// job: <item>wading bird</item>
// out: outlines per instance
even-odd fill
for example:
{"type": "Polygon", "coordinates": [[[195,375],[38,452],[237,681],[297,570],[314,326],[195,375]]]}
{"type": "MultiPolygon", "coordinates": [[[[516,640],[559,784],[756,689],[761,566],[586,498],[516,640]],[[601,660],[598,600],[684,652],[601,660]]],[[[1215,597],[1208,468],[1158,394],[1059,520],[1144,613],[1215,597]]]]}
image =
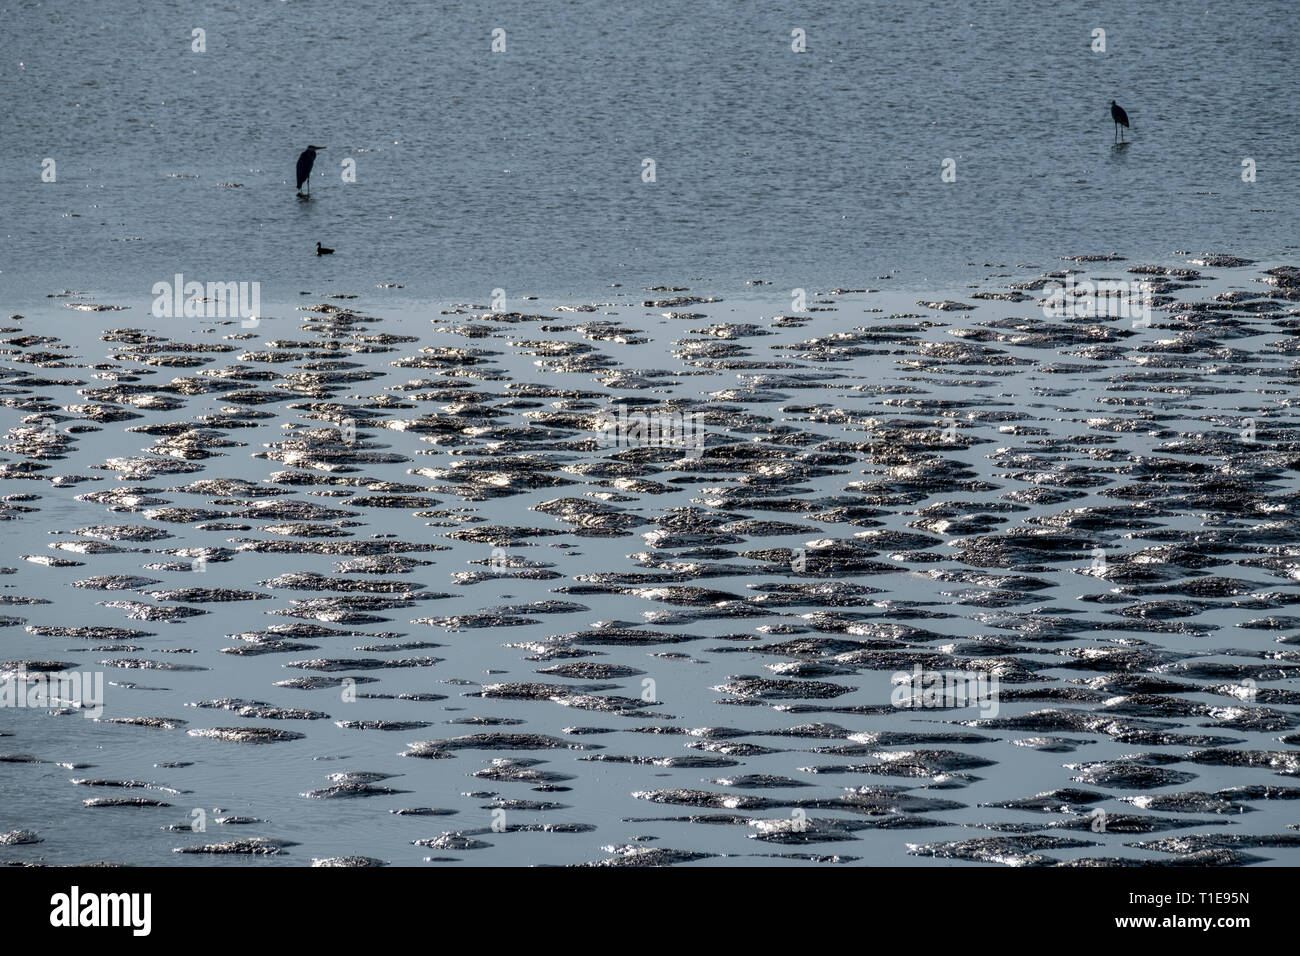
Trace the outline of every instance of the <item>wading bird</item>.
{"type": "Polygon", "coordinates": [[[316,253],[318,256],[327,255],[332,255],[335,250],[331,248],[326,248],[318,241],[316,244],[316,253]]]}
{"type": "Polygon", "coordinates": [[[1118,106],[1113,99],[1110,103],[1112,119],[1115,125],[1115,132],[1117,141],[1119,141],[1119,129],[1121,125],[1126,128],[1130,126],[1128,116],[1124,109],[1118,106]]]}
{"type": "Polygon", "coordinates": [[[316,152],[326,147],[310,145],[299,155],[296,166],[296,176],[298,193],[301,197],[304,183],[308,184],[308,196],[310,192],[309,178],[316,156],[316,152]]]}

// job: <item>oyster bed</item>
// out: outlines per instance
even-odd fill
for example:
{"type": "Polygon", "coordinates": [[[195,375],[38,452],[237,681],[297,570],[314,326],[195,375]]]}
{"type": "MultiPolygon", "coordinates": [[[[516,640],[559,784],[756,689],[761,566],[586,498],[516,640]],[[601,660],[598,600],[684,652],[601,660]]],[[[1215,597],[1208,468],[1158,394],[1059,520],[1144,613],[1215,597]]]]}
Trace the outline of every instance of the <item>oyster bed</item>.
{"type": "Polygon", "coordinates": [[[0,333],[4,564],[0,585],[0,679],[88,671],[105,676],[102,714],[74,706],[0,709],[0,861],[322,865],[454,863],[592,865],[734,864],[1295,865],[1300,837],[1300,642],[1296,387],[1300,338],[1300,270],[1214,256],[1158,266],[1090,256],[1066,264],[1081,278],[1144,279],[1156,298],[1150,327],[1111,317],[1045,318],[1044,290],[1065,272],[1009,268],[974,288],[920,296],[864,289],[809,293],[807,312],[668,286],[594,302],[496,312],[472,303],[428,315],[377,315],[350,296],[313,303],[249,330],[227,320],[157,320],[111,303],[80,302],[55,318],[11,316],[0,333]],[[900,706],[899,677],[917,668],[997,679],[996,706],[900,706]],[[620,442],[610,423],[641,415],[690,424],[701,444],[620,442]]]}

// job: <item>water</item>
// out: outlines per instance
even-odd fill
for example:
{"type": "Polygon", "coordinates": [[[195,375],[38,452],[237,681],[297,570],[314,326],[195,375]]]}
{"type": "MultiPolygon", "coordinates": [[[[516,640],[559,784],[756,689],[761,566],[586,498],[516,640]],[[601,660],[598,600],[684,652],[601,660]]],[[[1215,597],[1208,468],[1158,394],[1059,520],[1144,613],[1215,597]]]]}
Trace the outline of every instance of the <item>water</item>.
{"type": "Polygon", "coordinates": [[[0,848],[9,861],[302,865],[314,858],[363,855],[395,863],[577,864],[661,849],[663,862],[936,865],[927,852],[981,859],[1174,858],[1134,842],[1229,833],[1246,840],[1199,862],[1291,864],[1295,789],[1144,809],[1121,798],[1287,786],[1296,766],[1230,767],[1202,754],[1211,735],[1235,751],[1295,755],[1294,476],[1294,291],[1260,284],[1266,268],[1295,262],[1296,181],[1282,171],[1299,144],[1289,105],[1297,69],[1284,5],[1060,12],[938,3],[931,9],[663,4],[646,11],[554,2],[425,12],[380,4],[261,4],[197,14],[179,3],[93,12],[75,4],[9,4],[0,41],[4,200],[0,208],[0,382],[5,551],[0,661],[62,661],[107,677],[106,718],[169,717],[172,729],[0,709],[0,750],[43,762],[0,762],[0,832],[29,827],[44,842],[0,848]],[[978,299],[1069,265],[1060,257],[1116,251],[1126,259],[1080,266],[1091,277],[1129,278],[1141,262],[1199,270],[1185,284],[1172,275],[1151,329],[1112,319],[1087,341],[1047,328],[1039,302],[978,299]],[[1167,741],[1120,729],[978,726],[979,710],[890,708],[891,680],[919,655],[948,670],[1004,660],[1000,718],[1051,709],[1154,723],[1167,741]],[[711,451],[702,465],[668,449],[601,447],[585,420],[601,410],[669,401],[703,414],[711,451]],[[154,317],[152,287],[180,273],[188,280],[259,282],[262,322],[154,317]],[[346,578],[408,583],[423,597],[352,625],[281,616],[297,599],[338,598],[346,578]],[[413,743],[486,732],[540,735],[590,749],[449,749],[449,760],[398,756],[413,743]],[[793,553],[877,531],[935,539],[891,539],[826,578],[797,569],[793,553]],[[299,432],[349,423],[366,451],[397,459],[358,463],[338,431],[316,437],[337,462],[258,458],[299,432]],[[556,577],[460,580],[501,555],[470,534],[492,524],[528,529],[499,549],[556,577]],[[97,555],[57,549],[94,525],[144,525],[173,535],[97,555]],[[529,682],[630,699],[621,714],[583,709],[592,701],[483,696],[485,686],[529,682]],[[357,632],[292,638],[308,648],[236,656],[241,634],[297,622],[357,632]],[[366,542],[424,562],[405,573],[344,570],[331,542],[366,542]],[[460,628],[413,622],[547,601],[576,602],[520,623],[460,628]],[[174,849],[251,837],[293,842],[280,856],[188,855],[174,849]],[[379,774],[399,794],[307,799],[343,772],[379,774]],[[309,675],[362,677],[359,694],[441,694],[438,700],[385,699],[276,685],[309,675]],[[193,704],[229,698],[321,711],[328,719],[265,719],[193,704]],[[1095,795],[1066,813],[986,806],[1068,787],[1095,795]],[[1000,536],[1056,526],[1073,539],[1057,553],[1019,554],[1000,536]],[[207,727],[263,727],[305,736],[261,746],[192,736],[207,727]],[[263,601],[167,601],[146,592],[187,586],[260,592],[263,601]],[[209,611],[174,623],[131,620],[113,599],[209,611]],[[323,144],[309,201],[293,197],[293,161],[307,142],[323,144]],[[427,657],[431,667],[325,670],[290,662],[427,657]],[[258,500],[346,511],[298,522],[255,515],[258,500]],[[195,470],[132,477],[103,464],[136,455],[195,470]],[[618,592],[653,585],[706,587],[743,600],[716,611],[709,596],[618,592]],[[472,776],[522,757],[555,783],[472,776]],[[1139,649],[1130,673],[1078,663],[1096,650],[1139,649]],[[271,496],[177,490],[214,478],[244,479],[271,496]],[[159,582],[115,591],[71,586],[104,575],[145,575],[159,582]],[[703,513],[699,540],[661,538],[685,508],[703,513]],[[50,636],[41,627],[137,628],[122,639],[50,636]],[[842,646],[771,647],[793,639],[846,641],[886,660],[841,659],[842,646]],[[540,455],[468,481],[435,470],[540,455]],[[655,643],[609,642],[597,621],[652,630],[655,643]],[[1131,146],[1111,146],[1110,98],[1132,116],[1131,146]],[[438,503],[388,508],[373,499],[400,484],[438,503]],[[1241,594],[1188,593],[1210,575],[1245,580],[1241,594]],[[1258,260],[1235,269],[1188,264],[1205,250],[1258,260]],[[146,504],[83,499],[121,486],[145,488],[146,504]],[[199,569],[167,548],[231,548],[199,569]],[[93,797],[159,799],[168,807],[85,807],[93,797]],[[538,671],[573,663],[613,667],[604,679],[538,671]],[[794,697],[734,682],[737,676],[794,681],[794,697]],[[302,570],[334,579],[320,592],[274,578],[302,570]],[[444,415],[444,431],[395,430],[393,421],[444,415]],[[82,778],[153,783],[180,791],[72,784],[82,778]],[[336,726],[352,720],[427,723],[394,731],[336,726]],[[155,354],[112,329],[141,329],[161,339],[155,354]],[[166,506],[216,512],[186,521],[145,513],[166,506]],[[169,407],[144,407],[117,383],[162,395],[169,407]],[[123,659],[191,665],[202,670],[127,669],[123,659]],[[914,773],[889,771],[896,751],[919,751],[914,773]],[[1026,838],[992,851],[935,843],[1026,838]],[[845,802],[849,788],[867,788],[878,813],[845,802]],[[486,845],[414,845],[449,832],[486,845]],[[573,526],[546,502],[582,500],[573,526]],[[52,568],[23,559],[40,554],[84,562],[52,568]],[[781,590],[839,581],[832,596],[781,590]],[[1092,28],[1107,29],[1107,54],[1089,50],[1092,28]],[[375,320],[331,322],[322,305],[375,320]],[[490,54],[492,28],[506,29],[507,52],[490,54]],[[790,52],[793,28],[807,30],[808,53],[790,52]],[[57,182],[40,182],[42,158],[56,160],[57,182]],[[207,53],[190,52],[193,28],[206,30],[207,53]],[[1258,445],[1240,441],[1248,418],[1259,423],[1258,445]],[[486,351],[447,360],[431,347],[486,351]],[[177,440],[171,423],[209,429],[177,440]],[[1054,751],[1016,742],[1062,737],[1054,751]],[[1045,338],[1017,338],[1008,317],[1045,338]],[[180,830],[203,810],[206,832],[180,830]],[[936,440],[951,420],[961,441],[936,440]]]}
{"type": "MultiPolygon", "coordinates": [[[[9,606],[8,660],[58,660],[108,677],[104,718],[168,717],[171,730],[6,709],[4,748],[48,763],[0,763],[8,826],[35,829],[46,842],[3,852],[47,861],[208,862],[172,850],[252,836],[292,842],[270,865],[357,854],[394,862],[581,863],[639,848],[702,856],[702,863],[845,860],[871,864],[918,864],[908,845],[1049,836],[1048,859],[1165,855],[1133,841],[1230,832],[1252,859],[1286,863],[1290,800],[1220,799],[1220,812],[1140,812],[1122,799],[1274,785],[1276,797],[1300,792],[1265,768],[1228,767],[1196,755],[1217,743],[1251,753],[1292,754],[1294,652],[1288,651],[1295,549],[1268,545],[1296,507],[1293,483],[1269,464],[1295,433],[1277,313],[1236,317],[1254,332],[1231,334],[1240,358],[1224,361],[1212,311],[1157,310],[1150,330],[1111,318],[1080,339],[1103,347],[1079,370],[1057,323],[1039,341],[1009,337],[981,359],[976,332],[1043,321],[1035,299],[938,312],[899,292],[829,297],[800,319],[775,319],[749,302],[697,304],[698,318],[629,300],[586,313],[541,301],[527,319],[493,312],[395,313],[351,331],[310,310],[245,331],[232,319],[189,325],[149,316],[144,304],[120,313],[50,312],[43,331],[70,346],[65,368],[17,368],[71,380],[38,388],[52,405],[72,412],[91,399],[136,418],[69,435],[68,458],[48,460],[29,432],[11,431],[9,452],[77,482],[5,479],[18,511],[4,528],[13,565],[4,593],[52,602],[9,606]],[[566,417],[600,411],[584,392],[623,402],[703,399],[708,453],[697,462],[675,447],[604,447],[566,417]],[[326,623],[338,633],[290,638],[299,646],[252,656],[229,654],[304,599],[344,597],[348,578],[400,582],[416,599],[354,622],[326,623]],[[991,657],[1008,662],[996,707],[891,708],[893,684],[915,665],[965,673],[991,657]],[[338,541],[429,561],[404,573],[346,571],[328,549],[338,541]],[[522,733],[544,749],[447,744],[443,760],[398,756],[412,744],[479,732],[522,733]],[[176,399],[172,377],[199,383],[221,368],[243,379],[165,410],[132,409],[134,388],[176,399]],[[1078,541],[1000,564],[998,537],[1055,524],[1078,541]],[[320,712],[322,719],[263,719],[193,704],[231,697],[320,712]],[[403,792],[324,801],[302,796],[351,771],[403,792]],[[116,599],[209,611],[174,623],[133,621],[97,602],[116,599]],[[1072,814],[985,806],[1071,787],[1088,793],[1072,814]],[[266,459],[296,428],[354,427],[316,435],[323,461],[266,459]],[[1248,485],[1193,501],[1204,481],[1182,472],[1209,456],[1248,485]],[[212,727],[265,727],[305,736],[262,746],[187,734],[212,727]],[[458,581],[456,574],[519,559],[559,576],[458,581]],[[309,674],[357,677],[359,697],[276,685],[309,674]],[[235,588],[267,599],[226,602],[149,593],[172,587],[235,588]],[[494,761],[523,758],[554,781],[483,779],[494,761]],[[502,608],[527,621],[456,627],[419,621],[502,608]],[[253,512],[257,501],[334,509],[302,524],[253,512]],[[449,412],[451,398],[464,410],[450,433],[381,427],[449,412]],[[167,422],[191,422],[233,408],[224,426],[168,442],[167,422]],[[858,571],[815,542],[867,534],[858,571]],[[138,627],[122,638],[45,635],[42,626],[138,627]],[[182,487],[217,476],[251,481],[265,496],[182,487]],[[144,453],[144,464],[190,472],[133,476],[100,463],[144,453]],[[313,338],[338,341],[355,364],[309,362],[313,338]],[[388,508],[375,495],[407,483],[435,501],[388,508]],[[1088,648],[1145,654],[1131,665],[1081,666],[1088,648]],[[99,796],[162,799],[166,808],[81,807],[99,796]],[[154,577],[119,590],[69,586],[115,574],[154,577]],[[478,365],[416,349],[420,344],[483,350],[478,365]],[[161,337],[153,354],[107,330],[127,326],[161,337]],[[1235,594],[1188,591],[1210,575],[1243,580],[1235,594]],[[882,807],[869,814],[843,805],[847,787],[862,787],[882,807]],[[1059,729],[1072,710],[1130,724],[1059,729]],[[576,663],[615,667],[605,678],[542,670],[576,663]],[[136,488],[151,501],[84,499],[115,486],[136,488]],[[898,776],[881,756],[916,750],[917,769],[898,776]],[[364,662],[429,656],[432,666],[362,669],[364,662]],[[497,483],[436,470],[476,464],[503,476],[497,483]],[[1168,778],[1077,781],[1090,768],[1168,778]],[[20,559],[25,554],[71,557],[81,566],[49,569],[20,559]],[[75,542],[105,539],[131,551],[82,555],[75,542]],[[355,720],[419,722],[393,731],[338,727],[355,720]],[[84,778],[152,783],[167,790],[69,784],[84,778]],[[411,335],[374,354],[357,336],[411,335]],[[198,671],[123,668],[132,659],[194,666],[198,671]],[[831,581],[833,600],[781,591],[831,581]],[[1202,345],[1190,355],[1168,337],[1196,329],[1202,345]],[[331,577],[306,589],[282,576],[299,570],[331,577]],[[195,567],[189,547],[234,549],[195,567]],[[286,376],[315,366],[325,393],[286,376]],[[233,353],[194,353],[185,342],[235,345],[233,353]],[[1114,815],[1114,832],[1091,830],[1094,810],[1114,815]],[[86,374],[104,352],[117,356],[97,382],[86,374]],[[1251,416],[1260,440],[1246,445],[1234,431],[1251,416]],[[200,360],[196,368],[149,367],[172,356],[200,360]],[[1013,743],[1042,736],[1061,738],[1050,751],[1013,743]],[[537,699],[519,699],[528,681],[553,685],[537,699]],[[751,838],[804,819],[812,830],[751,838]],[[672,375],[642,388],[623,373],[672,375]],[[566,687],[622,712],[592,711],[566,687]],[[546,502],[576,501],[573,524],[546,502]],[[1115,616],[1149,601],[1153,617],[1115,616]],[[613,624],[650,631],[630,643],[613,624]],[[135,541],[134,525],[171,536],[135,541]],[[200,809],[208,830],[181,831],[200,809]],[[1264,697],[1238,707],[1252,680],[1264,697]],[[207,509],[188,520],[165,506],[207,509]],[[1193,549],[1154,557],[1170,541],[1193,549]],[[393,815],[424,806],[448,815],[393,815]],[[733,339],[697,334],[720,324],[733,339]],[[883,653],[878,664],[842,652],[883,653]],[[365,464],[356,453],[396,456],[365,464]],[[793,684],[735,684],[755,677],[793,684]]],[[[1263,305],[1257,267],[1240,267],[1167,289],[1186,303],[1234,292],[1263,305]]],[[[60,343],[23,341],[24,355],[60,343]]]]}
{"type": "Polygon", "coordinates": [[[463,3],[437,13],[380,3],[251,3],[198,13],[180,2],[94,11],[74,3],[6,3],[0,62],[8,161],[0,172],[0,290],[19,301],[62,288],[137,295],[178,272],[203,280],[261,281],[266,296],[395,282],[413,300],[485,301],[496,287],[510,295],[590,295],[612,284],[688,283],[703,277],[731,290],[758,276],[785,288],[859,287],[888,272],[915,288],[978,277],[985,262],[1049,264],[1062,254],[1114,252],[1154,260],[1184,249],[1276,258],[1292,248],[1300,182],[1286,171],[1300,144],[1289,101],[1297,78],[1297,38],[1276,26],[1292,12],[1281,0],[1250,7],[1094,4],[1088,10],[1016,9],[993,3],[845,4],[814,11],[798,4],[663,3],[645,10],[593,3],[463,3]],[[323,144],[310,203],[293,200],[292,163],[307,142],[323,144]],[[1132,147],[1112,148],[1111,98],[1130,112],[1132,147]],[[41,183],[41,160],[56,159],[58,183],[41,183]],[[506,30],[506,53],[491,54],[491,30],[506,30]],[[190,52],[194,28],[206,29],[206,53],[190,52]],[[1256,160],[1258,181],[1242,182],[1242,158],[1256,160]],[[793,29],[806,30],[807,53],[791,52],[793,29]],[[316,240],[339,251],[329,262],[312,256],[316,240]],[[941,182],[943,159],[956,160],[957,182],[941,182]],[[1106,29],[1107,53],[1090,50],[1096,27],[1106,29]],[[643,159],[656,160],[656,183],[641,182],[643,159]],[[356,183],[341,181],[343,159],[356,160],[356,183]]]}

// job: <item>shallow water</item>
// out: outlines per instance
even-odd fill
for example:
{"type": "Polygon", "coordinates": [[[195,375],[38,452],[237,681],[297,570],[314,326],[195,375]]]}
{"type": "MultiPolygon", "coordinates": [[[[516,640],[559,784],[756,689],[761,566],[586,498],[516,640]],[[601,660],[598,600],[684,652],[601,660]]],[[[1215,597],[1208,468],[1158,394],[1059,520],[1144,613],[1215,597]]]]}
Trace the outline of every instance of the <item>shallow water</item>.
{"type": "Polygon", "coordinates": [[[0,169],[0,567],[0,669],[73,666],[107,681],[102,716],[0,707],[0,861],[295,865],[349,856],[395,863],[1057,863],[1295,864],[1296,673],[1295,276],[1265,271],[1295,262],[1296,40],[1281,0],[1236,9],[1102,3],[1079,15],[982,3],[841,6],[660,4],[652,10],[552,1],[517,5],[466,3],[434,14],[389,4],[265,4],[197,13],[179,2],[99,9],[63,2],[9,4],[0,36],[0,137],[13,155],[0,169]],[[1064,269],[1156,283],[1156,320],[1044,318],[1043,283],[1064,269]],[[153,287],[180,274],[190,281],[257,283],[260,322],[154,317],[153,287]],[[914,667],[997,677],[996,709],[894,707],[897,680],[914,667]],[[620,410],[703,424],[706,448],[611,445],[599,415],[620,410]],[[323,144],[307,200],[294,197],[292,162],[308,142],[323,144]],[[1112,145],[1111,97],[1131,114],[1130,145],[1112,145]],[[1205,250],[1251,257],[1252,265],[1196,260],[1205,250]],[[188,852],[244,839],[243,852],[188,852]],[[1117,250],[1123,261],[1062,261],[1117,250]]]}
{"type": "Polygon", "coordinates": [[[1071,861],[1294,864],[1298,795],[1295,580],[1295,278],[1268,261],[1227,268],[1183,261],[1068,264],[1086,277],[1146,278],[1158,297],[1150,328],[1123,318],[1045,319],[1039,270],[1003,270],[964,290],[816,292],[799,314],[779,286],[616,291],[604,298],[528,301],[517,314],[478,307],[398,308],[381,293],[268,301],[261,324],[152,318],[147,297],[67,297],[5,323],[4,404],[5,667],[44,660],[106,677],[103,717],[6,707],[0,749],[38,762],[0,761],[0,832],[30,828],[44,841],[0,848],[5,861],[295,865],[353,855],[399,864],[617,862],[943,864],[953,859],[1021,865],[1071,861]],[[909,709],[891,704],[897,674],[926,670],[998,675],[995,716],[977,706],[909,709]],[[707,436],[700,458],[680,446],[610,445],[596,415],[619,407],[695,413],[707,436]],[[281,842],[267,855],[174,852],[253,838],[281,842]],[[268,743],[220,739],[211,728],[289,732],[268,743]],[[280,686],[307,678],[355,679],[355,700],[339,686],[280,686]],[[87,806],[94,799],[151,799],[167,806],[87,806]],[[396,566],[360,561],[363,552],[414,559],[396,566]],[[49,632],[54,628],[132,628],[135,633],[49,632]],[[254,703],[316,713],[261,716],[254,703]],[[166,727],[111,722],[123,718],[166,718],[166,727]],[[52,568],[28,556],[80,562],[52,568]]]}
{"type": "Polygon", "coordinates": [[[395,283],[388,295],[417,302],[483,300],[500,287],[515,305],[522,294],[588,298],[609,286],[709,281],[731,290],[758,276],[785,288],[861,287],[883,274],[928,290],[980,277],[986,263],[1051,265],[1062,252],[1120,253],[1146,260],[1216,249],[1265,260],[1292,255],[1300,181],[1288,172],[1300,143],[1290,104],[1299,67],[1291,4],[1268,0],[1250,6],[1092,3],[1086,13],[983,2],[829,4],[818,10],[782,1],[739,12],[731,2],[668,2],[643,10],[616,4],[463,2],[437,12],[386,3],[265,3],[198,12],[178,1],[98,8],[57,0],[7,3],[0,41],[0,138],[14,154],[0,169],[0,289],[13,309],[60,287],[132,297],[179,272],[199,281],[260,281],[267,300],[286,301],[303,289],[354,291],[395,283]],[[307,143],[323,144],[309,203],[293,200],[293,161],[307,143]],[[1130,112],[1132,145],[1117,150],[1107,107],[1114,98],[1130,112]],[[1107,53],[1092,52],[1092,30],[1106,30],[1107,53]],[[57,183],[41,182],[44,159],[56,160],[57,183]],[[495,28],[505,29],[506,53],[490,53],[495,28]],[[192,53],[193,29],[206,30],[206,53],[192,53]],[[807,52],[792,52],[792,30],[806,31],[807,52]],[[1256,182],[1242,182],[1242,159],[1256,161],[1256,182]],[[312,255],[317,240],[339,252],[327,261],[312,255]],[[644,159],[656,161],[655,183],[641,181],[644,159]],[[956,161],[956,182],[940,180],[946,158],[956,161]],[[343,161],[355,161],[356,182],[343,182],[343,161]]]}

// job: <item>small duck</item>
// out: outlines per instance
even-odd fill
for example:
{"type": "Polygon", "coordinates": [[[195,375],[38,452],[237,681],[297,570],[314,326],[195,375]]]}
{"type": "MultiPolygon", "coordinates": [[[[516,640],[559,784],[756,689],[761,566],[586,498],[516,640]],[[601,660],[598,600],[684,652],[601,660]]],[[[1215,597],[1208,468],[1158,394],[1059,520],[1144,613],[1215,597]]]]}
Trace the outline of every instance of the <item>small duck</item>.
{"type": "Polygon", "coordinates": [[[316,244],[316,254],[319,256],[334,254],[335,249],[323,247],[319,240],[316,244]]]}

